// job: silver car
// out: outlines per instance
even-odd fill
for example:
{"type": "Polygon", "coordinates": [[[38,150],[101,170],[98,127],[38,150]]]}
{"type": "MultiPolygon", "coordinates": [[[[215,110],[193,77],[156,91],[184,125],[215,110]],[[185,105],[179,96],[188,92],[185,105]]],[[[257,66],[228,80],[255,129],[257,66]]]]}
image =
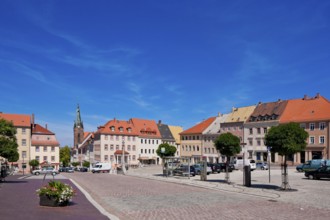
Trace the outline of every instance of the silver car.
{"type": "Polygon", "coordinates": [[[34,170],[33,169],[32,174],[36,175],[45,174],[50,174],[54,176],[59,173],[55,168],[51,167],[43,167],[43,168],[36,170],[34,170]]]}

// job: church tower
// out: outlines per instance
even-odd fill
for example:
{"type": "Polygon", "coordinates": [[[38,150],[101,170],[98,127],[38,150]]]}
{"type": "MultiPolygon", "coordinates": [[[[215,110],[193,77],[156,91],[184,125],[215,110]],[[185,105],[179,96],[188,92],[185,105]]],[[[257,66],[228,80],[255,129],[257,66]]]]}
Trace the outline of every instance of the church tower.
{"type": "Polygon", "coordinates": [[[80,110],[79,104],[78,104],[76,112],[76,119],[74,123],[74,147],[77,148],[79,143],[80,144],[81,144],[83,140],[84,136],[84,130],[83,123],[81,119],[80,110]]]}

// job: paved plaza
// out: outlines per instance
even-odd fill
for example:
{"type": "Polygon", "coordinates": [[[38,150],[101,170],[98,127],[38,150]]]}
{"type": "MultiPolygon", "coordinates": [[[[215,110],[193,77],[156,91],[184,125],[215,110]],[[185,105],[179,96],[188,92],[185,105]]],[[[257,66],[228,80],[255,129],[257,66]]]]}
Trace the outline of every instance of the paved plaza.
{"type": "Polygon", "coordinates": [[[64,174],[68,177],[76,181],[108,212],[120,219],[227,219],[312,219],[327,219],[330,214],[330,195],[329,191],[330,181],[326,180],[309,180],[305,178],[303,173],[297,173],[292,167],[289,171],[290,184],[292,191],[284,192],[279,189],[281,185],[281,172],[279,168],[271,169],[271,182],[269,183],[269,172],[258,170],[252,172],[252,187],[243,187],[243,171],[230,172],[231,184],[224,183],[225,173],[208,175],[208,181],[204,182],[197,176],[191,178],[183,177],[163,177],[161,166],[151,166],[132,170],[126,176],[120,175],[83,173],[64,174]]]}
{"type": "Polygon", "coordinates": [[[243,171],[235,171],[230,174],[231,185],[225,182],[225,173],[207,175],[208,181],[200,181],[200,176],[190,177],[163,177],[161,166],[150,166],[136,169],[130,169],[127,175],[80,173],[63,173],[54,177],[66,181],[72,181],[79,194],[73,199],[72,206],[61,208],[46,208],[38,206],[38,200],[35,195],[35,190],[42,182],[42,176],[21,176],[14,180],[10,177],[8,183],[2,183],[0,190],[1,196],[8,195],[10,189],[14,195],[12,199],[8,198],[1,202],[1,219],[20,219],[25,215],[30,216],[25,219],[54,219],[54,215],[58,219],[105,219],[140,220],[149,219],[156,220],[185,219],[189,220],[202,219],[328,219],[330,215],[330,195],[329,190],[330,180],[309,180],[305,178],[303,173],[296,172],[293,168],[289,168],[289,182],[292,190],[287,192],[280,190],[281,182],[281,172],[279,168],[271,169],[271,180],[269,184],[269,171],[256,170],[252,172],[251,188],[243,186],[243,171]]]}

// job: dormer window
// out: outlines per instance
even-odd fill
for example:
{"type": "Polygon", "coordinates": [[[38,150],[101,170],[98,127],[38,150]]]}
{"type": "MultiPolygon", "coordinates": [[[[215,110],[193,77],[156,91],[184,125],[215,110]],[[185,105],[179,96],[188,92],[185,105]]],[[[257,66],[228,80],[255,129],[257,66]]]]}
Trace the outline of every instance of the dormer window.
{"type": "Polygon", "coordinates": [[[123,127],[119,127],[119,131],[122,132],[123,132],[123,127]]]}
{"type": "Polygon", "coordinates": [[[132,130],[129,126],[129,128],[127,128],[127,130],[130,134],[132,130]]]}
{"type": "Polygon", "coordinates": [[[115,127],[113,126],[111,126],[110,129],[111,131],[115,131],[115,127]]]}

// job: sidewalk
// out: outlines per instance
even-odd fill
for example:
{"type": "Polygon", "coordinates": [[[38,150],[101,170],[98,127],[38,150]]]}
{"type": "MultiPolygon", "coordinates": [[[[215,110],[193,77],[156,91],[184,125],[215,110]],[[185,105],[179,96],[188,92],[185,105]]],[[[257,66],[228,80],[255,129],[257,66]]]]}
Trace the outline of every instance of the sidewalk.
{"type": "MultiPolygon", "coordinates": [[[[62,182],[67,183],[73,186],[77,193],[68,207],[45,207],[39,205],[39,199],[36,193],[36,190],[47,183],[51,179],[46,179],[43,183],[43,179],[34,179],[26,178],[29,176],[17,175],[12,176],[7,176],[6,181],[0,183],[0,220],[11,220],[24,219],[28,220],[45,219],[69,220],[78,219],[80,220],[89,219],[97,220],[110,219],[103,215],[93,206],[79,189],[68,179],[61,179],[62,182]]],[[[55,179],[60,178],[59,174],[55,179]]]]}

